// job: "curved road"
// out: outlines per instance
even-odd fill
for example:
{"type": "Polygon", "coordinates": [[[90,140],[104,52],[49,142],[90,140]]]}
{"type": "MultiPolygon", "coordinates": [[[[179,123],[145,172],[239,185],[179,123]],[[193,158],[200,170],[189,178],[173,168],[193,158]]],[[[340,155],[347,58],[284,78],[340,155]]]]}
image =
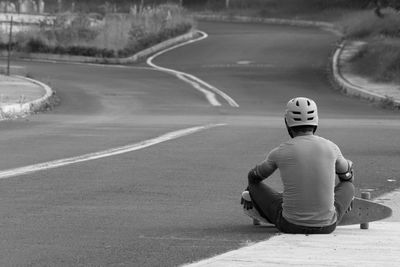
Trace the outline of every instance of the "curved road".
{"type": "MultiPolygon", "coordinates": [[[[277,232],[272,228],[251,226],[249,221],[240,211],[239,200],[248,169],[263,158],[266,152],[288,138],[282,117],[286,101],[295,96],[308,96],[319,103],[321,122],[318,133],[338,143],[344,154],[355,162],[357,173],[356,184],[359,189],[370,189],[375,197],[399,187],[398,170],[400,142],[398,113],[355,99],[349,98],[332,89],[327,78],[327,65],[336,40],[335,36],[319,29],[255,24],[200,23],[199,28],[210,34],[208,38],[161,55],[153,61],[156,65],[195,75],[233,98],[240,107],[232,107],[224,99],[217,97],[222,106],[212,106],[201,92],[170,74],[152,69],[145,63],[122,67],[23,62],[31,75],[53,87],[63,102],[53,111],[22,119],[0,123],[0,171],[136,144],[170,132],[195,126],[215,124],[213,128],[203,130],[146,148],[116,155],[0,179],[0,266],[174,266],[212,256],[269,237],[277,232]]],[[[279,179],[276,173],[268,182],[280,188],[279,179]]]]}

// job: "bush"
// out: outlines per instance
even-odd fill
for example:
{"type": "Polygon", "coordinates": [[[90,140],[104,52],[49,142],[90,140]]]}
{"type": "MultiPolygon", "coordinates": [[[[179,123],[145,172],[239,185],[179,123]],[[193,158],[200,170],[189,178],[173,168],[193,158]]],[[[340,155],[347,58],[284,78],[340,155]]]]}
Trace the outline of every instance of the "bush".
{"type": "Polygon", "coordinates": [[[118,51],[118,55],[124,57],[140,52],[140,51],[162,42],[171,38],[176,37],[187,32],[191,29],[192,25],[190,24],[184,24],[174,28],[170,28],[164,29],[156,34],[148,34],[139,39],[134,40],[124,49],[118,51]]]}
{"type": "Polygon", "coordinates": [[[351,67],[354,72],[363,76],[372,78],[374,80],[380,82],[400,82],[400,40],[397,38],[386,38],[379,37],[371,39],[355,57],[351,59],[351,67]]]}
{"type": "Polygon", "coordinates": [[[58,54],[67,54],[68,49],[67,48],[63,46],[58,45],[54,47],[53,52],[53,53],[58,54]]]}
{"type": "Polygon", "coordinates": [[[41,38],[37,38],[33,37],[34,38],[29,39],[27,43],[26,44],[26,51],[29,52],[35,52],[46,53],[51,51],[51,50],[47,45],[41,38]]]}
{"type": "Polygon", "coordinates": [[[399,14],[392,9],[385,9],[383,18],[376,16],[371,10],[365,11],[356,12],[346,17],[340,22],[338,24],[344,34],[345,38],[350,39],[372,38],[378,36],[396,37],[400,37],[400,18],[399,14]]]}

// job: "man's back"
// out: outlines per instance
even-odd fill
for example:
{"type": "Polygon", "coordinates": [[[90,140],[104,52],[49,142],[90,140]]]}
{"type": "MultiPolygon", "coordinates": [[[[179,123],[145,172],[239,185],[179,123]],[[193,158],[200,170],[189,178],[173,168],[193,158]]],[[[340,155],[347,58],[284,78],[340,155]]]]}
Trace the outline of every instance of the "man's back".
{"type": "Polygon", "coordinates": [[[299,225],[312,226],[323,226],[330,225],[336,221],[334,202],[335,172],[335,165],[337,157],[342,157],[341,153],[337,146],[330,141],[318,136],[312,135],[304,135],[292,139],[282,144],[270,154],[270,158],[275,162],[280,171],[282,180],[284,186],[283,199],[283,215],[288,221],[299,225]]]}

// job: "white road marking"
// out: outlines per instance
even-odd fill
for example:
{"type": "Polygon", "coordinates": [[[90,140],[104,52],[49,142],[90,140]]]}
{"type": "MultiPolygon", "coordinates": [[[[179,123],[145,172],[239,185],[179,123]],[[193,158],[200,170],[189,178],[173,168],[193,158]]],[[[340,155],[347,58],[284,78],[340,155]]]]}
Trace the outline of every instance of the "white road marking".
{"type": "Polygon", "coordinates": [[[208,37],[207,33],[201,32],[202,36],[196,39],[187,41],[181,44],[176,45],[169,48],[161,51],[155,54],[147,59],[147,64],[156,69],[168,73],[173,74],[181,80],[189,84],[204,94],[211,105],[216,106],[221,106],[221,103],[216,99],[215,93],[227,101],[230,106],[235,107],[239,107],[238,103],[232,98],[228,95],[222,91],[200,79],[190,74],[183,72],[159,66],[151,62],[158,56],[172,50],[185,45],[202,40],[208,37]]]}
{"type": "Polygon", "coordinates": [[[189,79],[182,73],[177,73],[176,76],[180,79],[192,85],[192,87],[193,87],[204,94],[211,105],[216,106],[221,106],[221,103],[217,100],[216,95],[208,90],[204,89],[200,84],[193,81],[189,79]]]}
{"type": "Polygon", "coordinates": [[[0,171],[0,179],[4,179],[21,175],[23,175],[43,170],[51,169],[59,167],[92,160],[113,156],[138,150],[142,149],[161,143],[171,140],[186,136],[204,130],[226,125],[227,124],[208,124],[179,130],[170,132],[162,135],[158,137],[139,142],[137,143],[119,147],[97,152],[86,154],[79,156],[62,159],[41,163],[18,168],[0,171]]]}
{"type": "Polygon", "coordinates": [[[242,60],[243,61],[238,61],[237,64],[242,65],[247,65],[252,63],[252,61],[242,60]]]}

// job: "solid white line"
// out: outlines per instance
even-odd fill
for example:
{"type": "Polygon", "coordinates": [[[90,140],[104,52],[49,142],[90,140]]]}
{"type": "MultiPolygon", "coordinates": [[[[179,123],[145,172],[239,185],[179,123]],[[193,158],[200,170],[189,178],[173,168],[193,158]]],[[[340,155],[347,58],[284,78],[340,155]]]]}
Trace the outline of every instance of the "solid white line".
{"type": "Polygon", "coordinates": [[[210,104],[214,106],[221,106],[221,103],[217,100],[216,95],[208,90],[204,89],[200,84],[193,81],[187,78],[185,74],[181,73],[177,73],[176,76],[180,79],[190,84],[196,89],[203,93],[206,97],[210,104]]]}
{"type": "Polygon", "coordinates": [[[0,171],[0,179],[4,179],[16,176],[23,175],[43,170],[50,169],[73,164],[107,157],[113,156],[138,150],[142,149],[164,142],[175,139],[195,133],[204,130],[226,125],[227,124],[208,124],[179,130],[167,133],[156,138],[150,139],[133,144],[110,149],[98,152],[86,154],[79,156],[62,159],[41,163],[18,168],[0,171]]]}
{"type": "Polygon", "coordinates": [[[183,72],[163,67],[157,65],[152,62],[155,58],[167,52],[182,46],[195,42],[200,41],[208,37],[206,33],[198,31],[203,35],[196,39],[190,40],[181,44],[176,45],[161,51],[155,54],[147,59],[147,64],[156,69],[164,72],[172,74],[176,76],[181,80],[189,84],[204,94],[211,105],[216,106],[222,106],[216,98],[215,93],[221,97],[227,101],[230,106],[235,107],[239,107],[238,103],[232,98],[228,95],[222,91],[202,80],[190,74],[183,72]]]}

